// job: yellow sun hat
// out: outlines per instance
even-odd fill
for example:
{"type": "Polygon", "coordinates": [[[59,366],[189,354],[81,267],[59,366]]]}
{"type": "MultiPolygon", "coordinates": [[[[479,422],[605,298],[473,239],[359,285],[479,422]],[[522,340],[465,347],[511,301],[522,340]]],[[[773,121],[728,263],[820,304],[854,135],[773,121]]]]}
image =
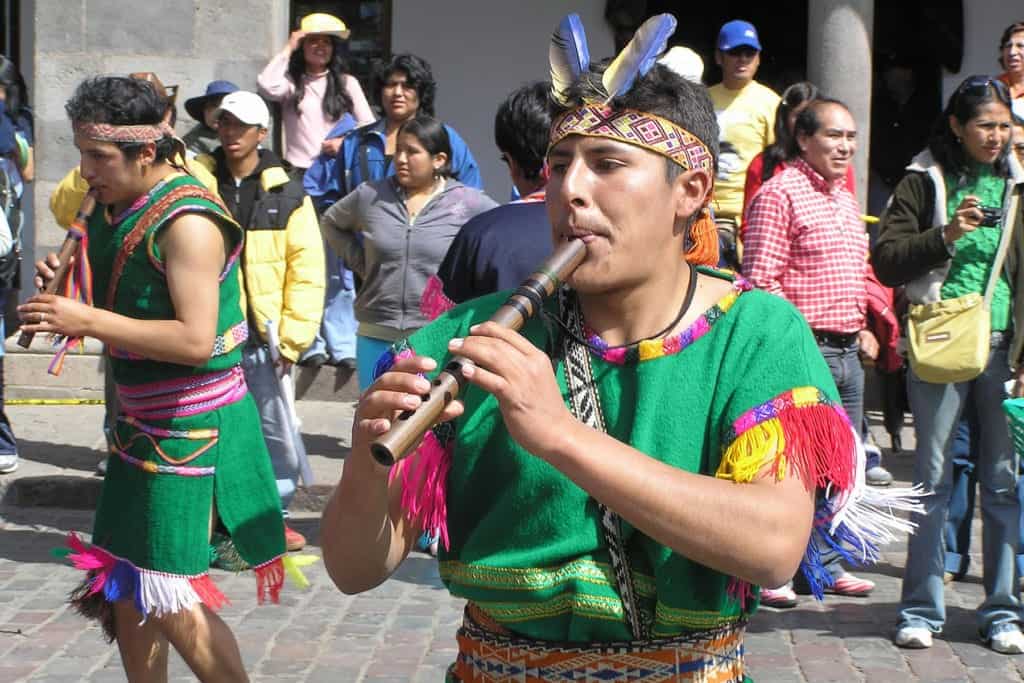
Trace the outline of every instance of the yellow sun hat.
{"type": "Polygon", "coordinates": [[[300,30],[308,34],[317,34],[332,35],[342,39],[348,39],[350,31],[342,20],[332,15],[325,13],[313,13],[304,17],[300,24],[300,30]]]}

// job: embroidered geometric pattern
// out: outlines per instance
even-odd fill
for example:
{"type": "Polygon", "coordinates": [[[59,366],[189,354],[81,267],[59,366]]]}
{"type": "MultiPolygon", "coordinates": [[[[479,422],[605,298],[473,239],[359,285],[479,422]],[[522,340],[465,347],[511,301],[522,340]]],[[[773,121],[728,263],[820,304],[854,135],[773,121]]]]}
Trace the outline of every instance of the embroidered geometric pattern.
{"type": "Polygon", "coordinates": [[[490,633],[467,618],[457,634],[459,653],[453,670],[458,680],[467,683],[488,683],[502,681],[537,683],[544,681],[600,681],[695,682],[738,683],[743,680],[743,635],[745,623],[741,622],[681,637],[622,643],[559,643],[538,641],[490,633]]]}
{"type": "Polygon", "coordinates": [[[501,602],[482,600],[473,601],[484,611],[499,623],[508,624],[557,617],[570,614],[588,618],[622,622],[625,616],[622,600],[616,596],[600,596],[577,593],[575,594],[561,594],[547,601],[530,603],[516,602],[501,602]]]}
{"type": "Polygon", "coordinates": [[[736,437],[759,424],[771,419],[780,417],[785,411],[794,408],[801,408],[809,406],[822,405],[841,408],[816,387],[798,387],[779,395],[771,400],[748,410],[735,420],[732,426],[723,437],[723,447],[728,447],[736,437]]]}
{"type": "Polygon", "coordinates": [[[105,123],[76,122],[73,126],[75,132],[89,139],[104,142],[124,143],[147,142],[152,142],[160,140],[165,137],[173,137],[175,133],[174,129],[167,123],[162,121],[158,124],[134,125],[117,125],[105,123]]]}
{"type": "Polygon", "coordinates": [[[243,320],[216,337],[211,355],[213,357],[223,355],[230,352],[235,348],[245,342],[249,336],[249,327],[247,321],[243,320]]]}
{"type": "Polygon", "coordinates": [[[609,348],[607,343],[598,336],[589,326],[585,326],[584,330],[588,338],[589,346],[606,362],[621,365],[631,364],[678,353],[708,333],[713,325],[734,305],[741,293],[752,290],[752,285],[741,277],[736,276],[733,282],[734,291],[725,296],[686,329],[675,335],[659,339],[647,340],[625,347],[609,348]]]}
{"type": "MultiPolygon", "coordinates": [[[[440,562],[440,575],[443,580],[454,582],[467,587],[481,587],[502,590],[520,590],[535,591],[556,588],[570,582],[576,582],[604,586],[614,586],[614,578],[611,564],[585,559],[578,559],[559,567],[539,568],[515,568],[464,563],[457,561],[440,562]]],[[[634,573],[638,594],[653,598],[656,589],[653,576],[634,573]]]]}
{"type": "Polygon", "coordinates": [[[631,110],[615,111],[602,105],[588,104],[567,113],[557,120],[551,129],[549,149],[571,134],[608,138],[644,148],[671,159],[685,170],[702,169],[714,178],[714,160],[707,146],[696,136],[671,121],[652,114],[631,110]]]}
{"type": "Polygon", "coordinates": [[[679,633],[679,627],[692,631],[715,628],[738,621],[742,615],[725,616],[718,611],[710,610],[693,610],[670,607],[659,601],[655,609],[655,626],[653,630],[655,633],[664,629],[668,634],[679,633]],[[664,627],[676,627],[669,629],[664,627]]]}
{"type": "Polygon", "coordinates": [[[139,385],[117,385],[118,396],[124,413],[144,420],[159,420],[200,414],[234,403],[246,395],[247,389],[242,368],[235,366],[227,370],[201,375],[139,385]]]}

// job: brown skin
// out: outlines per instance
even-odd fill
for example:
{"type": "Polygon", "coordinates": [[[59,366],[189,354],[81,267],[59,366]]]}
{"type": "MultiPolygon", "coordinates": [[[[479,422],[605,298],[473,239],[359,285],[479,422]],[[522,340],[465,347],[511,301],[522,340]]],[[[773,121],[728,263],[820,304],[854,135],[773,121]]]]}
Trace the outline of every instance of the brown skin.
{"type": "Polygon", "coordinates": [[[740,90],[754,80],[760,63],[760,53],[752,47],[746,46],[741,46],[726,52],[715,50],[715,62],[721,67],[723,74],[722,82],[728,90],[740,90]]]}
{"type": "MultiPolygon", "coordinates": [[[[486,322],[472,328],[467,338],[453,340],[449,348],[473,360],[478,366],[467,373],[469,381],[496,396],[508,433],[531,454],[545,460],[648,536],[699,563],[759,585],[778,585],[790,578],[802,557],[813,517],[813,494],[794,472],[778,483],[767,466],[749,486],[678,470],[579,422],[564,404],[548,357],[517,333],[486,322]]],[[[611,345],[653,334],[673,319],[692,273],[681,257],[687,220],[702,208],[713,180],[703,171],[687,171],[667,184],[664,157],[633,146],[602,139],[570,136],[551,149],[547,200],[554,242],[577,236],[587,243],[587,257],[571,278],[589,324],[611,345]]],[[[421,529],[404,521],[398,506],[400,477],[387,484],[387,470],[374,463],[367,444],[386,429],[398,410],[417,407],[428,382],[414,374],[436,368],[434,359],[414,357],[399,362],[366,391],[356,411],[352,451],[338,487],[323,515],[324,559],[331,577],[344,592],[361,592],[383,581],[404,558],[421,529]]],[[[694,304],[670,334],[683,329],[732,289],[730,283],[700,276],[694,304]]],[[[442,420],[455,418],[463,409],[456,401],[446,407],[442,420]]]]}
{"type": "MultiPolygon", "coordinates": [[[[172,221],[157,240],[164,257],[168,286],[177,317],[172,320],[139,320],[54,295],[35,295],[17,309],[25,332],[94,337],[108,344],[161,361],[198,366],[209,360],[215,336],[219,302],[219,275],[226,261],[228,249],[226,237],[214,222],[198,215],[185,215],[172,221]]],[[[211,611],[200,605],[186,612],[158,617],[151,615],[142,627],[136,607],[126,601],[115,604],[117,638],[127,676],[133,682],[167,681],[167,644],[172,643],[201,681],[248,681],[231,629],[211,611]]],[[[80,148],[82,175],[93,185],[102,187],[100,203],[108,203],[115,212],[127,206],[162,180],[177,172],[165,162],[155,162],[155,145],[147,144],[136,159],[128,159],[117,146],[76,136],[76,145],[80,148]]],[[[36,263],[38,288],[51,279],[58,264],[56,253],[36,263]]]]}
{"type": "Polygon", "coordinates": [[[1007,44],[1001,47],[999,62],[1003,68],[1010,82],[1011,96],[1017,98],[1024,96],[1024,30],[1012,34],[1007,44]]]}
{"type": "Polygon", "coordinates": [[[397,132],[403,123],[416,115],[420,104],[417,91],[408,82],[408,75],[403,71],[396,71],[389,75],[381,88],[381,101],[385,117],[386,147],[386,154],[394,154],[397,141],[397,132]]]}

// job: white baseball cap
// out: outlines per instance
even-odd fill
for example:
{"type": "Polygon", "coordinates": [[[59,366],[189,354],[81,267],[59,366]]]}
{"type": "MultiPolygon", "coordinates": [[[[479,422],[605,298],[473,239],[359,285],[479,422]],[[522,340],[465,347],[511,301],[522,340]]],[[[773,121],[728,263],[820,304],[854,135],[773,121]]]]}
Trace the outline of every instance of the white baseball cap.
{"type": "Polygon", "coordinates": [[[252,92],[239,90],[225,95],[215,113],[215,118],[219,118],[224,111],[230,113],[243,123],[249,125],[256,125],[269,130],[270,120],[269,110],[263,99],[257,94],[252,92]]]}

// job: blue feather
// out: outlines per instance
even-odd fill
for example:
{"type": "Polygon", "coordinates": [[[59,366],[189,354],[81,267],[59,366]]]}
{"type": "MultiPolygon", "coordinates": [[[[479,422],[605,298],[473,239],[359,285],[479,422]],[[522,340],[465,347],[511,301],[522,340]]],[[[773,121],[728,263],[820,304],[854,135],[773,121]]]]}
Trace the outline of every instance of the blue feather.
{"type": "Polygon", "coordinates": [[[590,57],[583,25],[578,15],[573,13],[562,19],[552,36],[549,51],[550,72],[552,85],[552,96],[559,102],[564,102],[564,92],[582,74],[589,69],[590,57]]]}
{"type": "Polygon", "coordinates": [[[650,18],[641,25],[630,41],[607,68],[602,77],[602,83],[607,94],[606,104],[616,97],[628,91],[638,77],[645,75],[654,65],[659,55],[665,50],[668,38],[673,34],[676,28],[676,19],[670,14],[661,14],[650,18]]]}

